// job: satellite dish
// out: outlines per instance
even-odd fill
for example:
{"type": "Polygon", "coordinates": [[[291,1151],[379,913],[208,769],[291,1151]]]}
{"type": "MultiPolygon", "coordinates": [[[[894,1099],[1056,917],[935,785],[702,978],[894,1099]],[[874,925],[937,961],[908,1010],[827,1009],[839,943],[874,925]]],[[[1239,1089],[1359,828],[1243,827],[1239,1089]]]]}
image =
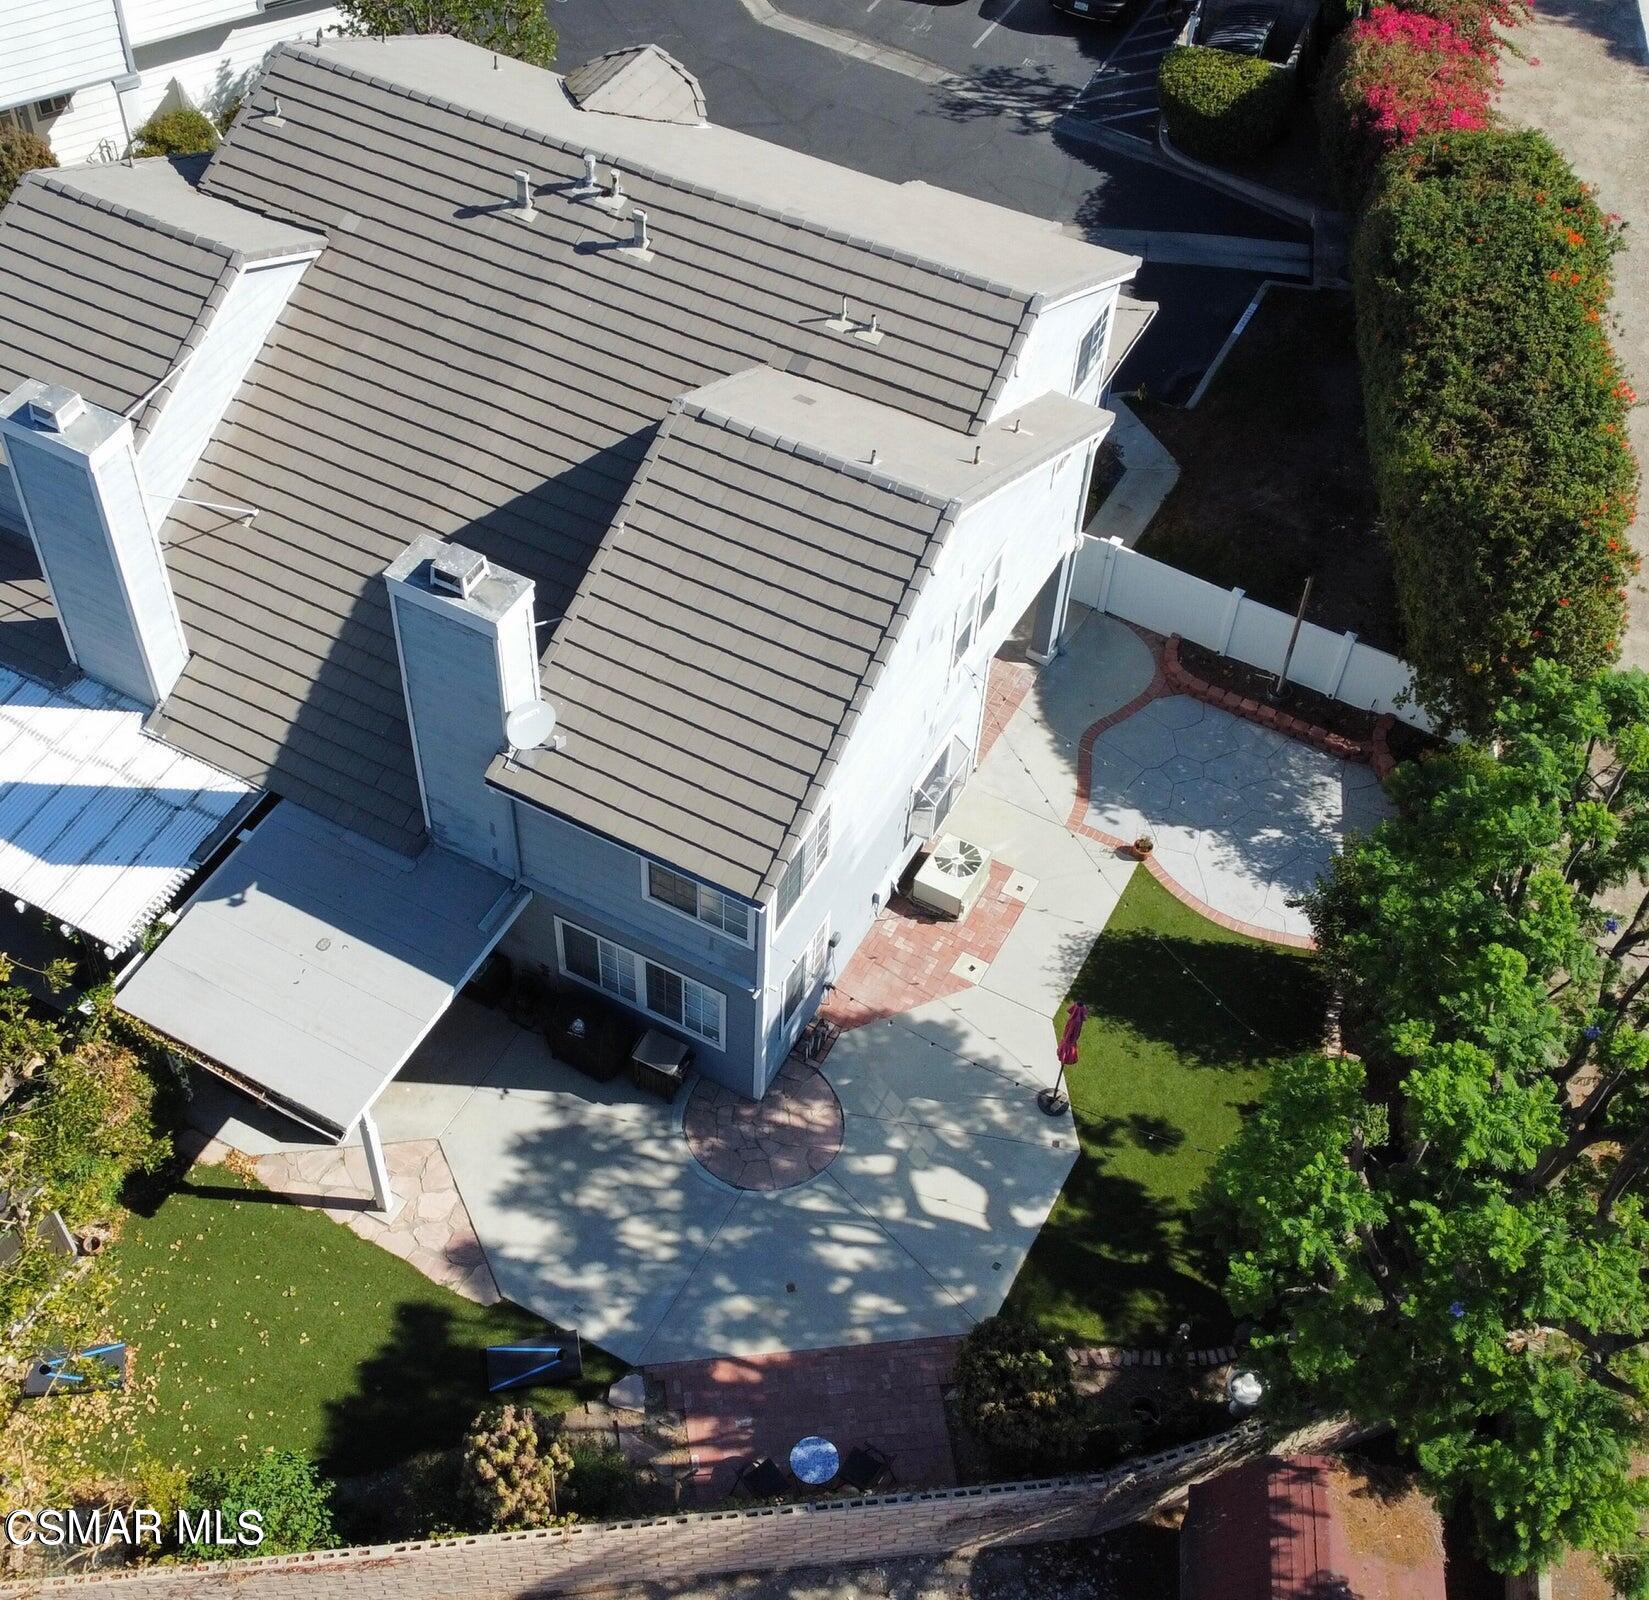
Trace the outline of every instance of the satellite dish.
{"type": "Polygon", "coordinates": [[[522,705],[510,713],[506,722],[506,736],[511,749],[518,750],[541,748],[551,741],[557,724],[556,713],[550,704],[539,699],[522,705]]]}

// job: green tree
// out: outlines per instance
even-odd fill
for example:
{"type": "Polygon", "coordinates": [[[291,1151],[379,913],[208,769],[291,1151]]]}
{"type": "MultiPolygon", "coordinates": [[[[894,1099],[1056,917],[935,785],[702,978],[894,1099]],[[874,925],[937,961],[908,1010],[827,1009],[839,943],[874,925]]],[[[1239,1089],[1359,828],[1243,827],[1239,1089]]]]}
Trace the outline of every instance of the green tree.
{"type": "Polygon", "coordinates": [[[558,1425],[529,1406],[504,1405],[479,1414],[466,1435],[460,1472],[460,1498],[481,1528],[500,1531],[551,1526],[565,1516],[558,1500],[574,1469],[571,1451],[559,1436],[558,1425]]]}
{"type": "Polygon", "coordinates": [[[169,110],[157,111],[133,135],[133,153],[140,157],[178,157],[210,153],[216,149],[220,141],[218,130],[211,119],[192,105],[183,105],[169,110]]]}
{"type": "Polygon", "coordinates": [[[558,36],[546,19],[544,0],[340,0],[345,32],[379,37],[400,34],[447,34],[542,68],[553,64],[558,36]]]}
{"type": "Polygon", "coordinates": [[[1463,743],[1393,775],[1397,816],[1349,844],[1307,903],[1365,1060],[1306,1058],[1279,1070],[1263,1104],[1221,1160],[1212,1183],[1232,1251],[1226,1292],[1235,1312],[1257,1323],[1256,1352],[1282,1405],[1325,1403],[1394,1429],[1440,1503],[1468,1505],[1484,1555],[1504,1572],[1546,1564],[1572,1546],[1603,1553],[1623,1588],[1634,1582],[1647,1485],[1634,1469],[1649,1391],[1649,1225],[1638,1190],[1649,1156],[1649,912],[1649,679],[1639,672],[1583,677],[1539,661],[1494,724],[1495,749],[1463,743]]]}
{"type": "Polygon", "coordinates": [[[31,170],[56,167],[58,163],[48,143],[36,134],[7,123],[0,123],[0,209],[5,206],[22,177],[31,170]]]}

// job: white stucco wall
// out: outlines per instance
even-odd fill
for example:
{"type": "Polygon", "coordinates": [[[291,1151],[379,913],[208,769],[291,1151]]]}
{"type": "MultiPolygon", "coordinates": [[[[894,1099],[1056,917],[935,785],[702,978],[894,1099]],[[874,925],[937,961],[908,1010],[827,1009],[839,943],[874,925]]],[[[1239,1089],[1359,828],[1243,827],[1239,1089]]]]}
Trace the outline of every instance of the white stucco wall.
{"type": "Polygon", "coordinates": [[[301,260],[247,268],[232,283],[193,356],[184,368],[154,428],[140,447],[140,460],[152,517],[158,526],[169,513],[174,498],[181,493],[197,461],[309,262],[301,260]]]}
{"type": "Polygon", "coordinates": [[[787,1026],[782,1023],[783,989],[793,966],[826,918],[838,939],[831,974],[838,977],[872,923],[900,871],[923,841],[905,835],[910,799],[940,750],[954,734],[976,752],[988,666],[1057,565],[1076,546],[1089,458],[1094,447],[1090,442],[1037,469],[961,515],[870,699],[825,796],[832,813],[831,858],[770,938],[763,1012],[769,1071],[777,1068],[800,1026],[816,1009],[816,995],[787,1026]],[[953,633],[961,604],[978,596],[984,578],[998,554],[1004,557],[998,604],[959,667],[951,668],[953,633]]]}
{"type": "Polygon", "coordinates": [[[1048,307],[1039,315],[1017,359],[1016,365],[987,421],[993,421],[1048,392],[1073,394],[1079,399],[1097,401],[1102,372],[1106,365],[1104,352],[1080,390],[1074,386],[1076,356],[1083,337],[1109,304],[1113,315],[1120,286],[1110,286],[1048,307]]]}

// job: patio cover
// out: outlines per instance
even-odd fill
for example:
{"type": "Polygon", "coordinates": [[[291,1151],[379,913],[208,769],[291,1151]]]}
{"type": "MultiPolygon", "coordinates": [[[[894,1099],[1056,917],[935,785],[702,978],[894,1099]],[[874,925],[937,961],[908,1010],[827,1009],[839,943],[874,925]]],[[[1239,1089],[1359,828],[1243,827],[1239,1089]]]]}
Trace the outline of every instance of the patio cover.
{"type": "Polygon", "coordinates": [[[194,896],[176,926],[119,992],[122,1008],[195,1054],[239,1086],[332,1138],[341,1138],[370,1107],[524,907],[531,892],[480,866],[431,845],[416,860],[367,840],[289,802],[281,802],[194,896]]]}

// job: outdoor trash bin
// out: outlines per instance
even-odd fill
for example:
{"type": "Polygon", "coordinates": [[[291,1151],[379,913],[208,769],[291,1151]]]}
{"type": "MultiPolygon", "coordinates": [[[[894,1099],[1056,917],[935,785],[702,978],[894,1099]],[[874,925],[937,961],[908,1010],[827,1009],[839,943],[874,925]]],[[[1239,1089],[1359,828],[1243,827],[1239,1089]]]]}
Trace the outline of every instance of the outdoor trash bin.
{"type": "Polygon", "coordinates": [[[23,1396],[37,1398],[60,1392],[83,1392],[96,1387],[95,1373],[73,1369],[90,1365],[104,1367],[107,1372],[106,1382],[112,1387],[123,1387],[129,1364],[129,1352],[126,1343],[117,1341],[86,1348],[77,1352],[58,1350],[45,1352],[31,1363],[23,1385],[23,1396]]]}
{"type": "Polygon", "coordinates": [[[630,1060],[631,1077],[638,1087],[658,1095],[667,1101],[673,1100],[685,1079],[693,1054],[686,1045],[669,1035],[654,1029],[648,1029],[634,1047],[630,1060]]]}
{"type": "Polygon", "coordinates": [[[487,1347],[485,1354],[486,1380],[489,1394],[580,1377],[582,1371],[581,1344],[575,1331],[557,1343],[509,1345],[487,1347]]]}

